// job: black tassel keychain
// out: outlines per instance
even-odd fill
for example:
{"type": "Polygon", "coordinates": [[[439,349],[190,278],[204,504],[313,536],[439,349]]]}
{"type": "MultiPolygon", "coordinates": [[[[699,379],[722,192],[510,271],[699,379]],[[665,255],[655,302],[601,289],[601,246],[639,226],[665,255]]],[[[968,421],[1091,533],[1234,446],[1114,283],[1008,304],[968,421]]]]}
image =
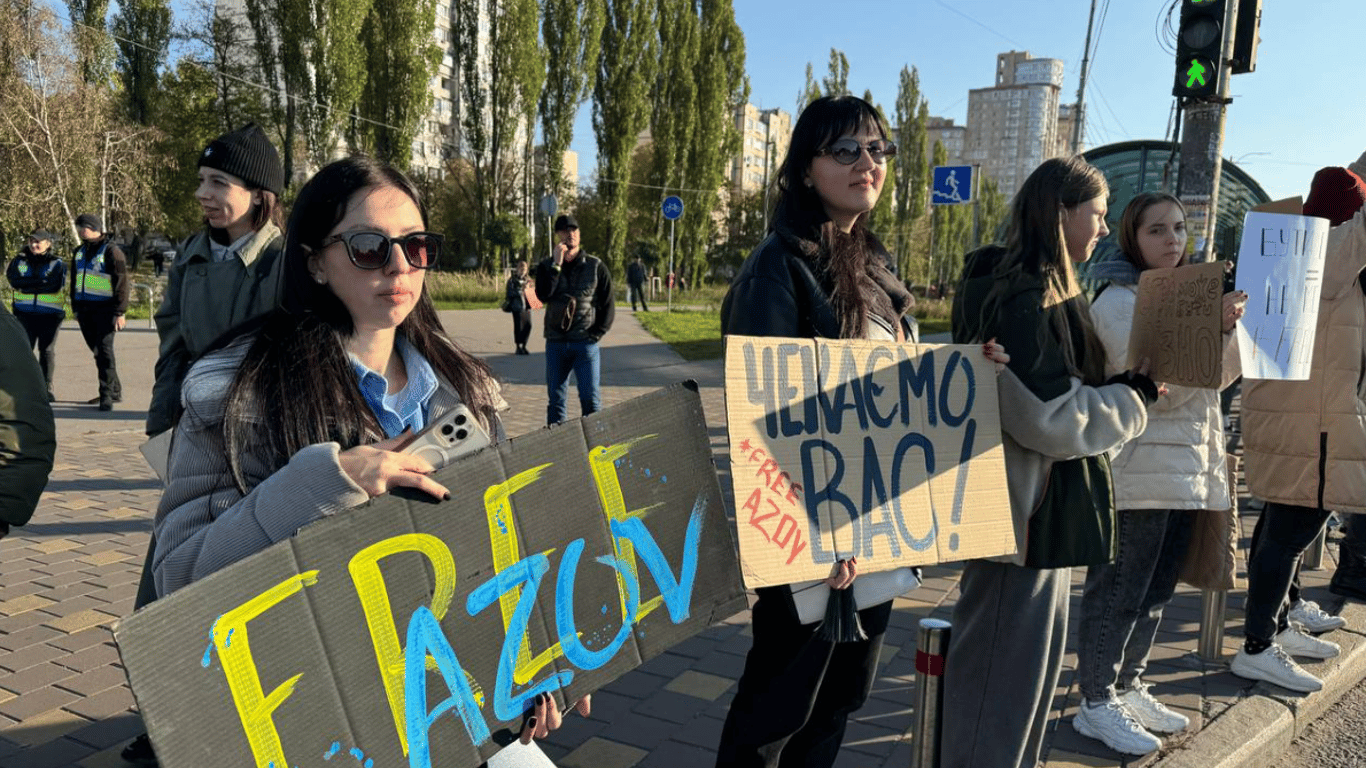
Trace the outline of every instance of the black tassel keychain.
{"type": "Polygon", "coordinates": [[[817,638],[824,641],[836,643],[863,641],[869,639],[861,625],[851,587],[841,590],[831,589],[823,622],[817,631],[817,638]]]}

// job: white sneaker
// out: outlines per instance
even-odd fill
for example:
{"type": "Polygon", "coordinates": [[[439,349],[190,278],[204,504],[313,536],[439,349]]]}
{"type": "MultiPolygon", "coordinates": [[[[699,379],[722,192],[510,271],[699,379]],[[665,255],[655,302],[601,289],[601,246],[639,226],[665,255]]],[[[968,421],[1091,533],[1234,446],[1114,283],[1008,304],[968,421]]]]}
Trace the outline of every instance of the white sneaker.
{"type": "Polygon", "coordinates": [[[1240,649],[1231,662],[1230,671],[1240,677],[1272,683],[1296,692],[1309,693],[1321,690],[1323,685],[1321,680],[1305,671],[1291,659],[1284,649],[1274,643],[1264,651],[1254,655],[1240,649]]]}
{"type": "Polygon", "coordinates": [[[1118,695],[1118,700],[1143,727],[1151,732],[1174,733],[1185,729],[1191,724],[1187,717],[1170,709],[1152,696],[1145,684],[1137,683],[1134,687],[1118,695]]]}
{"type": "Polygon", "coordinates": [[[1117,752],[1134,756],[1145,755],[1160,748],[1162,741],[1146,730],[1118,699],[1112,697],[1106,701],[1094,704],[1083,699],[1072,721],[1073,728],[1081,735],[1098,740],[1117,752]]]}
{"type": "Polygon", "coordinates": [[[1289,612],[1289,621],[1302,625],[1307,632],[1316,634],[1344,627],[1346,623],[1345,619],[1340,616],[1330,614],[1323,610],[1316,602],[1300,599],[1291,608],[1289,612]]]}
{"type": "Polygon", "coordinates": [[[1282,647],[1291,656],[1301,657],[1319,660],[1334,658],[1340,654],[1340,647],[1335,643],[1317,638],[1303,633],[1292,626],[1276,635],[1273,641],[1282,647]]]}

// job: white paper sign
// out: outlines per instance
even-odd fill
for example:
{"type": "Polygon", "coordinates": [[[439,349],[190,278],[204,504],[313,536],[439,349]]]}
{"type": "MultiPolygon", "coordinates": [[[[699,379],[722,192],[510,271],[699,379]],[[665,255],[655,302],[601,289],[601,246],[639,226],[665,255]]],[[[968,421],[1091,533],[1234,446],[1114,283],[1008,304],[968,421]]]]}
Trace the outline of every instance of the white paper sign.
{"type": "Polygon", "coordinates": [[[1243,374],[1246,378],[1292,380],[1307,380],[1310,375],[1330,221],[1326,219],[1274,213],[1249,212],[1245,218],[1237,265],[1237,288],[1250,296],[1237,330],[1243,374]]]}

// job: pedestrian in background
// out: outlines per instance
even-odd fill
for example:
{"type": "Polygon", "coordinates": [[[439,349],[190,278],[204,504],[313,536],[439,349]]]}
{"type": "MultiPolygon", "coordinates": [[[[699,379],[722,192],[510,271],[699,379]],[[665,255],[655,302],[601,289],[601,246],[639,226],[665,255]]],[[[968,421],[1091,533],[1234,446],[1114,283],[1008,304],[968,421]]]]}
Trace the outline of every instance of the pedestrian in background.
{"type": "Polygon", "coordinates": [[[647,281],[647,273],[641,257],[637,255],[627,267],[626,275],[632,310],[637,312],[637,300],[644,311],[650,311],[646,302],[645,286],[647,281]]]}
{"type": "Polygon", "coordinates": [[[53,465],[56,446],[55,425],[42,373],[32,354],[27,332],[13,316],[0,308],[0,539],[8,534],[12,526],[22,526],[30,520],[45,488],[53,465]]]}
{"type": "Polygon", "coordinates": [[[599,341],[610,329],[614,319],[614,303],[610,272],[600,260],[582,252],[579,227],[574,216],[560,214],[554,225],[556,241],[550,256],[538,265],[535,281],[535,294],[545,306],[544,334],[546,341],[546,376],[548,392],[547,424],[553,425],[565,421],[568,379],[572,371],[575,379],[583,416],[601,409],[599,341]]]}
{"type": "Polygon", "coordinates": [[[1114,505],[1107,453],[1142,432],[1159,389],[1142,371],[1105,379],[1106,353],[1092,325],[1088,303],[1076,279],[1074,265],[1089,259],[1098,240],[1106,235],[1107,182],[1099,170],[1079,158],[1047,160],[1029,175],[1014,199],[1005,246],[989,246],[968,255],[952,309],[953,341],[976,344],[995,338],[1011,353],[1009,366],[998,378],[1002,435],[1018,555],[1002,560],[970,560],[963,566],[945,675],[941,764],[942,768],[1034,768],[1037,764],[1066,645],[1072,566],[1106,563],[1114,556],[1114,505]]]}
{"type": "Polygon", "coordinates": [[[94,355],[100,392],[88,403],[97,404],[100,411],[111,411],[114,403],[122,401],[122,389],[116,366],[115,335],[125,327],[131,286],[124,254],[103,232],[103,223],[99,216],[91,213],[83,213],[74,220],[81,243],[74,249],[71,273],[71,303],[85,342],[94,355]]]}
{"type": "Polygon", "coordinates": [[[506,284],[504,307],[512,314],[514,334],[515,354],[528,356],[529,352],[526,346],[530,336],[532,326],[531,313],[532,309],[526,295],[526,289],[531,284],[527,260],[519,259],[514,264],[513,270],[506,284]]]}
{"type": "MultiPolygon", "coordinates": [[[[1142,678],[1166,604],[1172,599],[1191,538],[1195,515],[1217,515],[1226,529],[1236,529],[1236,513],[1229,487],[1219,390],[1168,385],[1168,391],[1149,409],[1147,429],[1120,449],[1111,462],[1117,516],[1115,561],[1089,566],[1082,600],[1077,649],[1077,680],[1082,699],[1072,723],[1075,730],[1124,754],[1141,755],[1157,750],[1162,742],[1155,734],[1185,730],[1190,720],[1154,698],[1142,678]]],[[[1134,197],[1121,215],[1118,236],[1120,257],[1090,267],[1087,278],[1104,282],[1091,306],[1091,315],[1107,356],[1106,376],[1118,375],[1127,363],[1140,275],[1144,270],[1176,267],[1186,263],[1187,234],[1184,207],[1172,194],[1146,192],[1134,197]]],[[[1241,372],[1234,330],[1247,295],[1230,290],[1222,299],[1222,388],[1231,384],[1241,372]]],[[[1223,563],[1223,552],[1213,553],[1223,563]]]]}
{"type": "Polygon", "coordinates": [[[12,304],[14,315],[23,327],[29,339],[31,349],[36,348],[49,402],[55,401],[53,386],[55,371],[55,338],[66,315],[63,291],[66,280],[66,264],[51,248],[55,235],[44,229],[37,229],[27,238],[26,245],[7,267],[6,276],[14,292],[12,304]]]}
{"type": "Polygon", "coordinates": [[[279,199],[284,183],[284,172],[278,152],[259,126],[251,123],[214,139],[199,155],[199,184],[193,195],[204,213],[205,228],[185,241],[171,266],[164,297],[155,317],[160,343],[154,387],[145,427],[149,437],[173,428],[181,412],[181,385],[189,366],[218,341],[276,308],[279,302],[283,214],[279,199]]]}
{"type": "Polygon", "coordinates": [[[1323,168],[1314,177],[1302,213],[1328,219],[1333,226],[1328,240],[1310,377],[1305,381],[1245,380],[1242,407],[1245,473],[1251,495],[1266,501],[1248,564],[1248,591],[1245,607],[1245,642],[1229,666],[1234,675],[1269,682],[1299,692],[1320,691],[1323,681],[1302,668],[1292,657],[1323,659],[1337,656],[1338,645],[1297,631],[1290,623],[1288,594],[1300,556],[1322,530],[1332,512],[1366,514],[1366,405],[1359,386],[1366,371],[1366,303],[1361,274],[1366,265],[1366,158],[1365,154],[1348,168],[1323,168]]]}

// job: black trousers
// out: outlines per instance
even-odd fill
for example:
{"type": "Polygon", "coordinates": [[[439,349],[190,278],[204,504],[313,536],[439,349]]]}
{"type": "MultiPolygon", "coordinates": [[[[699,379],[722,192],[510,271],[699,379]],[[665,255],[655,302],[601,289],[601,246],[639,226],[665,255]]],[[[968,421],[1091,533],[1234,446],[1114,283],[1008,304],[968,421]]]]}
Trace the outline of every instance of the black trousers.
{"type": "Polygon", "coordinates": [[[40,365],[49,394],[52,392],[55,369],[55,339],[65,314],[25,312],[16,312],[15,316],[26,331],[31,347],[36,347],[40,365]]]}
{"type": "Polygon", "coordinates": [[[520,347],[526,345],[529,339],[532,328],[532,314],[529,309],[519,312],[512,312],[514,327],[514,340],[516,345],[520,347]]]}
{"type": "Polygon", "coordinates": [[[879,655],[892,607],[891,602],[858,611],[868,641],[835,644],[815,637],[819,623],[804,625],[799,622],[787,587],[759,588],[759,599],[752,610],[753,644],[722,732],[716,765],[720,768],[829,768],[837,758],[849,717],[865,703],[875,680],[879,655]]]}
{"type": "Polygon", "coordinates": [[[644,284],[630,284],[629,289],[633,311],[636,311],[637,298],[645,311],[649,311],[648,306],[645,299],[644,284]]]}
{"type": "Polygon", "coordinates": [[[96,364],[99,384],[99,398],[104,399],[120,399],[122,395],[121,384],[116,370],[115,349],[115,315],[112,305],[107,308],[97,305],[85,305],[77,309],[77,318],[84,340],[94,355],[96,364]]]}

